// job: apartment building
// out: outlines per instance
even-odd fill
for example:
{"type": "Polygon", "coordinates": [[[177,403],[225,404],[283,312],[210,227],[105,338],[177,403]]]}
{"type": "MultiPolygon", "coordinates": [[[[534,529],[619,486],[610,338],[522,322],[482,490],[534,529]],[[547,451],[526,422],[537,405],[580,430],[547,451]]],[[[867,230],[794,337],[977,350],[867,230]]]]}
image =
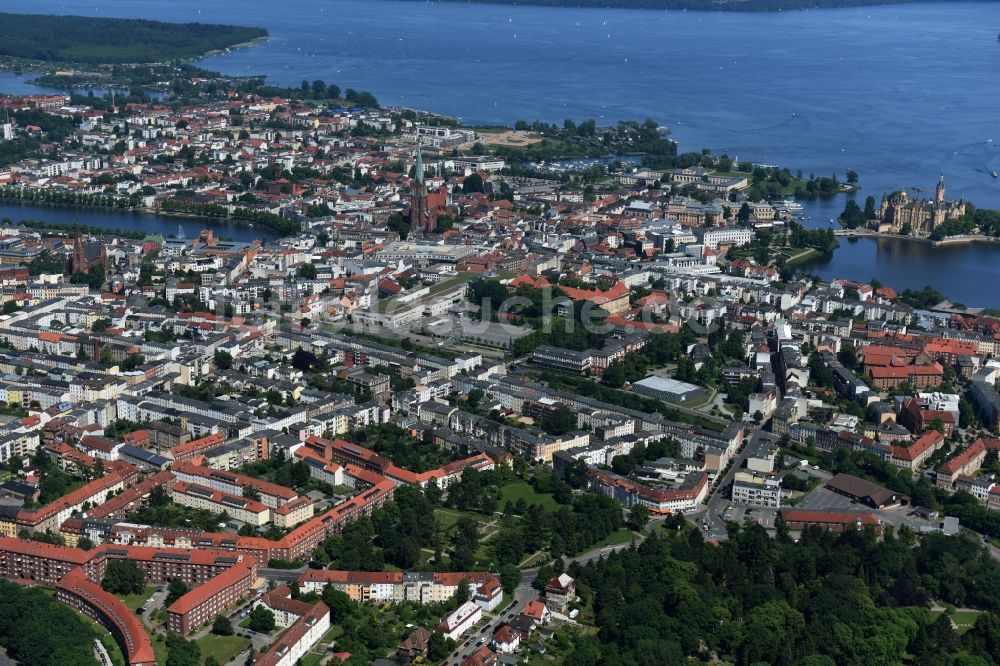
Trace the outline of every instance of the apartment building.
{"type": "Polygon", "coordinates": [[[471,599],[485,610],[492,611],[502,598],[502,587],[496,577],[486,572],[373,572],[330,570],[307,570],[298,581],[300,589],[319,592],[327,585],[345,593],[354,601],[359,603],[368,602],[376,604],[410,602],[422,604],[437,603],[451,599],[462,585],[467,586],[471,599]]]}
{"type": "Polygon", "coordinates": [[[434,628],[441,632],[447,638],[454,640],[458,640],[461,636],[475,625],[482,618],[482,608],[471,601],[467,601],[461,605],[458,609],[442,618],[441,622],[434,628]]]}
{"type": "Polygon", "coordinates": [[[738,470],[735,475],[732,487],[731,499],[734,504],[738,504],[778,508],[781,503],[781,479],[777,474],[750,470],[738,470]]]}
{"type": "Polygon", "coordinates": [[[678,487],[664,490],[656,489],[629,481],[619,476],[595,469],[587,469],[587,475],[591,488],[599,493],[613,498],[627,507],[637,504],[644,506],[652,513],[660,515],[697,508],[707,496],[709,488],[708,475],[703,472],[694,472],[686,476],[678,487]]]}
{"type": "Polygon", "coordinates": [[[226,610],[242,599],[251,595],[257,575],[256,562],[251,558],[243,558],[241,562],[231,567],[185,594],[167,608],[167,630],[184,635],[213,620],[217,614],[225,614],[226,610]]]}
{"type": "Polygon", "coordinates": [[[313,517],[314,513],[314,502],[306,496],[302,496],[275,509],[271,509],[271,517],[275,525],[280,528],[285,529],[293,527],[313,517]]]}
{"type": "Polygon", "coordinates": [[[83,568],[76,568],[61,579],[56,585],[56,597],[58,601],[83,613],[109,630],[121,649],[129,666],[156,666],[157,662],[151,641],[140,621],[118,597],[105,591],[97,584],[88,580],[83,568]]]}
{"type": "Polygon", "coordinates": [[[890,446],[888,461],[894,465],[913,471],[918,469],[938,450],[944,445],[945,441],[944,435],[934,430],[929,430],[907,446],[890,446]]]}
{"type": "Polygon", "coordinates": [[[261,502],[241,496],[227,494],[204,486],[181,481],[176,483],[170,495],[173,501],[184,506],[205,510],[217,513],[226,513],[236,520],[258,527],[270,522],[270,510],[261,502]]]}
{"type": "Polygon", "coordinates": [[[309,610],[278,636],[272,644],[258,654],[255,666],[293,666],[326,634],[330,626],[330,615],[329,608],[321,602],[316,602],[309,610]]]}
{"type": "Polygon", "coordinates": [[[260,502],[270,509],[275,509],[298,498],[298,494],[293,490],[280,485],[235,472],[199,466],[189,462],[179,462],[174,464],[171,470],[180,481],[205,487],[231,495],[242,495],[245,488],[252,488],[260,497],[260,502]]]}

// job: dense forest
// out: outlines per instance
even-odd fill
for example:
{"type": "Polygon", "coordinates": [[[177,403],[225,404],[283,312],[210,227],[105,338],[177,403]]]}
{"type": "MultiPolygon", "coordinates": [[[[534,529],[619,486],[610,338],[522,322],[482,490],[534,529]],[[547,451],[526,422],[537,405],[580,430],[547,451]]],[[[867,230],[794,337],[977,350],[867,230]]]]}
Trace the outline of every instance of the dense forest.
{"type": "Polygon", "coordinates": [[[26,588],[4,580],[0,580],[0,642],[9,656],[24,666],[48,666],[54,664],[65,666],[96,666],[97,662],[93,655],[92,640],[96,634],[83,619],[72,610],[58,602],[39,588],[26,588]]]}
{"type": "Polygon", "coordinates": [[[777,537],[769,538],[761,527],[730,525],[730,540],[716,546],[703,541],[702,535],[679,519],[668,523],[668,529],[637,547],[585,566],[571,565],[570,573],[577,578],[585,602],[591,603],[599,633],[580,637],[565,662],[566,666],[684,664],[689,656],[708,661],[718,658],[741,666],[756,664],[860,665],[901,663],[987,665],[1000,663],[1000,565],[972,538],[930,534],[919,540],[907,529],[879,540],[872,531],[838,534],[808,528],[796,543],[779,524],[777,537]],[[961,637],[948,616],[929,609],[931,601],[983,609],[961,637]]]}
{"type": "MultiPolygon", "coordinates": [[[[934,2],[939,0],[447,0],[455,2],[475,2],[495,4],[524,4],[546,6],[559,6],[605,8],[623,8],[669,10],[729,11],[758,12],[822,8],[839,8],[859,6],[898,4],[907,4],[915,2],[934,2]]],[[[995,0],[978,0],[986,2],[995,0]]]]}
{"type": "Polygon", "coordinates": [[[56,62],[109,63],[146,63],[201,56],[211,51],[233,46],[267,36],[267,31],[260,28],[194,23],[183,24],[144,20],[2,13],[0,17],[0,55],[56,62]]]}

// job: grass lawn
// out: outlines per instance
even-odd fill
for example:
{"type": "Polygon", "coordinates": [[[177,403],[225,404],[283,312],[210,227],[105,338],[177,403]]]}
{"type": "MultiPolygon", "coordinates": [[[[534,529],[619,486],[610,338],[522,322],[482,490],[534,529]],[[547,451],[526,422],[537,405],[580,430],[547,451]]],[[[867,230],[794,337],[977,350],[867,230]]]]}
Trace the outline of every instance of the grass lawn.
{"type": "Polygon", "coordinates": [[[132,612],[135,613],[139,607],[143,606],[156,589],[152,586],[146,586],[142,593],[129,595],[118,595],[119,597],[132,612]]]}
{"type": "Polygon", "coordinates": [[[158,634],[151,637],[153,648],[155,653],[158,666],[165,666],[167,659],[167,648],[165,642],[165,638],[163,634],[158,634]]]}
{"type": "Polygon", "coordinates": [[[197,641],[201,651],[201,655],[203,659],[209,656],[214,656],[220,664],[226,664],[240,653],[244,648],[250,644],[250,640],[237,636],[219,636],[212,634],[208,634],[197,641]]]}
{"type": "Polygon", "coordinates": [[[629,543],[633,538],[637,539],[640,537],[637,533],[627,529],[621,529],[611,534],[603,540],[595,544],[592,548],[629,543]]]}
{"type": "Polygon", "coordinates": [[[521,498],[529,505],[538,505],[547,511],[553,511],[558,510],[559,506],[551,495],[537,493],[529,483],[525,482],[517,482],[505,486],[501,489],[499,507],[503,508],[508,500],[514,504],[521,498]]]}
{"type": "Polygon", "coordinates": [[[815,248],[807,248],[806,249],[797,251],[789,257],[786,262],[786,265],[795,265],[799,263],[802,263],[820,254],[815,248]]]}
{"type": "Polygon", "coordinates": [[[325,655],[313,652],[309,652],[304,655],[301,659],[302,666],[319,666],[321,662],[325,655]]]}
{"type": "Polygon", "coordinates": [[[709,390],[702,396],[691,401],[684,403],[683,407],[690,409],[696,409],[707,405],[714,400],[716,393],[717,392],[709,390]]]}
{"type": "Polygon", "coordinates": [[[108,653],[111,659],[113,666],[126,666],[126,662],[119,646],[112,636],[106,632],[100,638],[101,642],[108,653]]]}
{"type": "MultiPolygon", "coordinates": [[[[421,551],[419,561],[421,565],[427,565],[434,556],[434,551],[430,549],[424,548],[421,551]]],[[[441,565],[445,565],[451,561],[446,554],[442,553],[440,560],[441,565]]]]}
{"type": "Polygon", "coordinates": [[[321,639],[320,643],[329,643],[335,640],[344,634],[344,629],[339,625],[332,625],[325,635],[321,639]]]}
{"type": "Polygon", "coordinates": [[[949,615],[956,626],[956,634],[962,635],[971,629],[981,613],[977,611],[959,611],[957,610],[949,615]]]}
{"type": "Polygon", "coordinates": [[[441,508],[434,509],[435,520],[440,523],[445,531],[451,530],[459,521],[464,516],[481,523],[488,520],[486,516],[470,512],[453,509],[441,508]]]}
{"type": "Polygon", "coordinates": [[[93,628],[96,637],[98,637],[110,656],[113,666],[126,666],[125,658],[119,646],[107,629],[87,616],[78,612],[78,616],[93,628]]]}

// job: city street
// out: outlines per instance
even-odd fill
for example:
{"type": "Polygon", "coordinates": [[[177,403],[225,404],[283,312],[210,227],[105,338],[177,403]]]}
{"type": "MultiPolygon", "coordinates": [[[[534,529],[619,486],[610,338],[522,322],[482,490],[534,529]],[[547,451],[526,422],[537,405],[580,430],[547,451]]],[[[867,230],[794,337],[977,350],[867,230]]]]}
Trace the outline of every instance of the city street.
{"type": "Polygon", "coordinates": [[[745,442],[726,473],[716,485],[714,490],[703,507],[685,514],[688,519],[703,529],[706,538],[718,540],[727,538],[726,522],[732,519],[726,513],[731,504],[726,491],[731,484],[736,472],[744,466],[752,444],[758,441],[777,441],[773,435],[757,429],[746,431],[745,442]]]}
{"type": "MultiPolygon", "coordinates": [[[[506,606],[498,608],[484,627],[463,637],[460,645],[444,663],[448,666],[458,666],[481,646],[478,639],[485,638],[485,645],[491,640],[494,632],[503,624],[511,620],[521,613],[528,602],[539,597],[539,593],[532,586],[537,577],[539,568],[522,569],[522,579],[514,593],[512,602],[508,602],[506,606]]],[[[584,564],[623,549],[630,547],[631,543],[625,543],[595,548],[567,561],[584,564]]],[[[653,529],[662,523],[662,519],[656,519],[646,528],[653,529]]],[[[635,542],[641,542],[642,538],[637,537],[635,542]]]]}

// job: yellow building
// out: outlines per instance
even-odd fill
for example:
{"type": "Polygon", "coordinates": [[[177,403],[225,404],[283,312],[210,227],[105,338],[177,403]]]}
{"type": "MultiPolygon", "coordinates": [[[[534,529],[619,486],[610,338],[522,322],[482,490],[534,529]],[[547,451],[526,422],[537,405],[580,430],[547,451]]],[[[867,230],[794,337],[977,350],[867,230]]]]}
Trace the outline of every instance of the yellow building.
{"type": "Polygon", "coordinates": [[[936,188],[934,200],[927,200],[919,198],[912,198],[903,190],[884,197],[877,212],[879,232],[894,233],[907,233],[919,236],[927,236],[943,223],[960,217],[966,213],[966,204],[964,200],[954,201],[946,201],[943,175],[936,188]]]}

